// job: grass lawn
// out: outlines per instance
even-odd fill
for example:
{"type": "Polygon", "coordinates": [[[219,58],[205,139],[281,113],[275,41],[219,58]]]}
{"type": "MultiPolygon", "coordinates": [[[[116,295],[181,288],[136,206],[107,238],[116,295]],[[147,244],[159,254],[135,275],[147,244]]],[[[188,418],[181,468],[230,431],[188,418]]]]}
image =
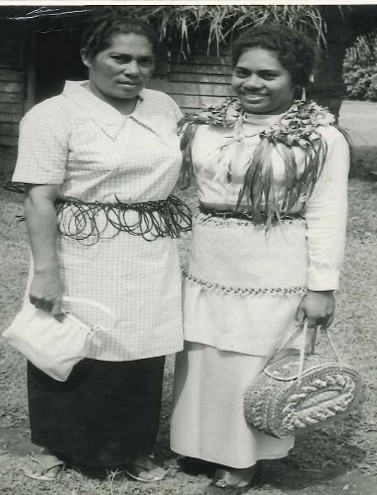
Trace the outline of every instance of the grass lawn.
{"type": "MultiPolygon", "coordinates": [[[[375,494],[374,481],[377,474],[377,400],[376,395],[377,373],[376,319],[377,297],[377,183],[365,176],[350,179],[349,191],[350,203],[348,239],[341,288],[337,296],[337,315],[333,327],[333,337],[344,359],[357,367],[363,375],[367,386],[365,402],[360,409],[342,420],[330,424],[322,429],[298,437],[295,448],[286,460],[263,463],[258,486],[245,492],[266,495],[279,495],[301,493],[312,495],[375,494]]],[[[0,341],[0,495],[112,495],[167,494],[197,495],[206,493],[208,479],[204,476],[190,476],[180,473],[176,467],[174,456],[169,449],[169,418],[171,406],[171,386],[174,361],[169,357],[167,365],[160,434],[156,453],[169,467],[169,475],[166,480],[152,486],[129,481],[120,473],[104,473],[102,478],[92,478],[68,468],[59,483],[40,483],[25,479],[21,471],[25,455],[39,450],[29,442],[24,360],[0,341]]],[[[16,215],[22,214],[22,199],[19,195],[0,190],[0,329],[4,328],[14,317],[20,305],[28,268],[28,251],[24,224],[17,222],[16,215]]],[[[9,179],[15,158],[15,152],[7,148],[0,148],[0,184],[9,179]]],[[[359,156],[364,165],[372,168],[377,159],[377,148],[359,156]]],[[[189,188],[182,196],[192,202],[193,190],[189,188]]],[[[187,237],[181,241],[182,258],[187,247],[187,237]]]]}

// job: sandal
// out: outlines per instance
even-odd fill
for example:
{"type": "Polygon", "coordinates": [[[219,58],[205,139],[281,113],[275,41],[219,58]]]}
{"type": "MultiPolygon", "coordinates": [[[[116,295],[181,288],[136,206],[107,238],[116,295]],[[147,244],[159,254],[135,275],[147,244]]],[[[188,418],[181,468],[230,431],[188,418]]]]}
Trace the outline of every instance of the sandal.
{"type": "Polygon", "coordinates": [[[128,476],[133,479],[137,481],[146,482],[155,482],[160,481],[164,479],[166,475],[166,470],[154,463],[152,456],[142,456],[137,458],[136,458],[126,464],[123,469],[128,476]]]}
{"type": "Polygon", "coordinates": [[[65,462],[57,458],[53,455],[45,455],[43,454],[37,457],[33,457],[30,462],[35,464],[40,472],[34,472],[31,468],[30,470],[26,468],[23,471],[25,475],[29,478],[40,481],[56,481],[60,477],[62,473],[65,468],[65,462]],[[57,473],[52,476],[48,475],[54,468],[58,468],[57,473]]]}
{"type": "Polygon", "coordinates": [[[215,473],[211,486],[213,486],[222,489],[227,489],[244,488],[249,486],[254,479],[257,471],[257,465],[245,469],[225,468],[218,468],[215,473]]]}

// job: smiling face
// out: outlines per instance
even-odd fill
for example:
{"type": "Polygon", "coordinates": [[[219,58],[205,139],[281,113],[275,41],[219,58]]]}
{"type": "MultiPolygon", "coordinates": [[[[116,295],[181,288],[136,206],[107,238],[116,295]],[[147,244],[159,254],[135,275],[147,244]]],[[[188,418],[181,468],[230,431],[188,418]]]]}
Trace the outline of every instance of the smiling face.
{"type": "Polygon", "coordinates": [[[82,58],[83,62],[89,69],[89,81],[91,91],[100,98],[115,106],[119,106],[122,101],[135,98],[145,86],[152,75],[154,67],[154,58],[153,47],[150,41],[143,35],[131,33],[127,34],[117,33],[112,36],[110,46],[90,58],[85,57],[85,52],[82,52],[82,58]]]}
{"type": "Polygon", "coordinates": [[[258,47],[246,48],[240,56],[234,69],[231,84],[236,95],[240,100],[244,110],[249,113],[272,115],[276,115],[285,112],[291,105],[293,101],[295,88],[290,74],[281,64],[274,52],[258,47]]]}

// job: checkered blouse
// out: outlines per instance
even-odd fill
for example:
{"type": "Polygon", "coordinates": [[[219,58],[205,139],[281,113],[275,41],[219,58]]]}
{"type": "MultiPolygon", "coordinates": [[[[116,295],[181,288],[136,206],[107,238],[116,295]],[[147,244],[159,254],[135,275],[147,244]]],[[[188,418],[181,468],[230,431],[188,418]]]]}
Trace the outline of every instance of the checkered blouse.
{"type": "MultiPolygon", "coordinates": [[[[85,89],[86,82],[67,82],[62,94],[38,104],[27,113],[21,122],[18,160],[12,182],[40,184],[59,184],[59,197],[77,199],[87,202],[115,203],[117,198],[124,203],[166,199],[177,181],[181,160],[176,122],[182,117],[179,108],[169,96],[153,90],[143,90],[132,114],[124,116],[111,106],[85,89]]],[[[173,353],[182,348],[182,325],[180,295],[180,274],[176,241],[168,237],[149,242],[139,237],[122,232],[111,240],[101,240],[92,246],[84,246],[76,241],[62,237],[58,237],[58,253],[66,296],[86,298],[106,305],[115,313],[113,321],[103,312],[81,304],[69,304],[67,309],[96,329],[96,337],[88,357],[113,361],[140,359],[173,353]]]]}

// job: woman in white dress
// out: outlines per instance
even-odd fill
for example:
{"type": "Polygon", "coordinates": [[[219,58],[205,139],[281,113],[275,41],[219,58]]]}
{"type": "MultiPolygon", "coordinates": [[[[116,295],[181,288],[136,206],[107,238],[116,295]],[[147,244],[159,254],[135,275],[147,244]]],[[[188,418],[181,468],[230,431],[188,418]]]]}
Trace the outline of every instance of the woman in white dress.
{"type": "Polygon", "coordinates": [[[149,455],[156,439],[160,410],[163,372],[165,356],[183,349],[179,262],[176,241],[181,231],[190,229],[189,210],[171,194],[179,174],[182,159],[177,132],[177,123],[183,115],[174,101],[165,94],[145,88],[154,68],[155,35],[144,23],[113,14],[93,20],[85,37],[81,53],[89,72],[89,81],[67,82],[62,94],[38,104],[27,113],[21,124],[18,160],[12,181],[26,186],[25,213],[34,264],[30,279],[29,299],[32,304],[59,317],[63,307],[96,330],[95,337],[87,357],[75,367],[67,382],[58,383],[28,363],[29,409],[32,441],[44,448],[40,456],[35,456],[25,472],[29,477],[41,480],[55,479],[61,472],[65,461],[84,467],[103,468],[123,466],[130,476],[141,481],[155,481],[163,478],[166,472],[154,463],[149,455]],[[82,303],[80,298],[107,306],[115,317],[110,317],[101,310],[82,303]],[[79,302],[62,303],[62,296],[69,296],[79,302]]]}
{"type": "MultiPolygon", "coordinates": [[[[286,457],[294,443],[294,438],[277,439],[251,427],[246,423],[243,412],[243,394],[287,336],[306,318],[309,329],[329,326],[334,316],[334,292],[338,287],[339,272],[345,241],[349,147],[343,133],[338,130],[330,113],[313,102],[295,101],[297,91],[301,95],[312,72],[314,56],[312,45],[302,36],[289,28],[269,25],[250,29],[234,43],[232,87],[236,96],[198,115],[185,117],[183,143],[187,177],[194,174],[198,187],[200,211],[194,222],[188,266],[184,286],[184,321],[185,349],[177,357],[170,447],[182,456],[182,467],[205,461],[216,467],[212,483],[217,489],[243,487],[251,483],[258,460],[286,457]]],[[[297,348],[298,340],[290,345],[297,348]]]]}

